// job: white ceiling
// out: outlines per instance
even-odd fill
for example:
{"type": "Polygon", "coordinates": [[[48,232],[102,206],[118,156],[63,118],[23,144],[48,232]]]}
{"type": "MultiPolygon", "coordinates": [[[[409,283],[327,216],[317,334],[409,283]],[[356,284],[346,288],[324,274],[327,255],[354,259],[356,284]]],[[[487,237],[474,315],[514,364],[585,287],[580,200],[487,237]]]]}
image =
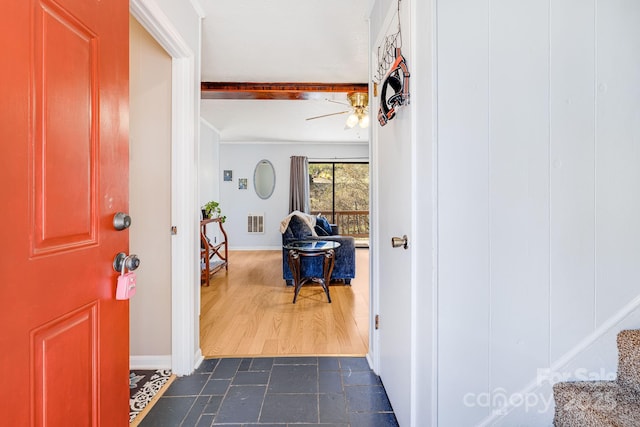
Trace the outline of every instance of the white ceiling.
{"type": "MultiPolygon", "coordinates": [[[[202,38],[202,81],[217,82],[256,82],[265,83],[288,82],[313,83],[368,83],[368,16],[371,0],[272,0],[266,1],[244,0],[199,0],[206,14],[203,21],[202,38]]],[[[328,99],[346,103],[346,93],[324,94],[319,100],[235,100],[201,99],[201,116],[220,132],[222,141],[368,141],[368,129],[345,129],[346,114],[307,121],[305,118],[347,110],[348,106],[328,101],[328,99]]]]}

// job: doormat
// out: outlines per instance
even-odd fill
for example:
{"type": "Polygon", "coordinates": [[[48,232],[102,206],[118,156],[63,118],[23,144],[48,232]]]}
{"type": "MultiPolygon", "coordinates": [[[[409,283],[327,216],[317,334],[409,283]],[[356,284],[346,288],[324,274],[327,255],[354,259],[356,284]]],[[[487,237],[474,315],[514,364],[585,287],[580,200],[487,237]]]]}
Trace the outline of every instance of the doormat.
{"type": "Polygon", "coordinates": [[[134,422],[140,413],[144,411],[158,393],[172,379],[171,370],[136,370],[130,372],[130,424],[134,422]]]}

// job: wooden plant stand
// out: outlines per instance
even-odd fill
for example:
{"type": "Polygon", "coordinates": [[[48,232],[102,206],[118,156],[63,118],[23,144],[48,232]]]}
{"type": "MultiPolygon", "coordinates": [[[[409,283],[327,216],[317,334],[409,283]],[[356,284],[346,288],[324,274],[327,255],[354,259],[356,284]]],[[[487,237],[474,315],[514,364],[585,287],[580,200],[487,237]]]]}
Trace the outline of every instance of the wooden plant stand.
{"type": "Polygon", "coordinates": [[[205,266],[201,270],[201,285],[210,286],[210,277],[223,268],[228,271],[228,239],[220,218],[201,219],[200,226],[201,247],[200,256],[201,260],[205,266]],[[217,223],[223,236],[222,241],[212,246],[206,236],[206,228],[209,223],[217,223]]]}

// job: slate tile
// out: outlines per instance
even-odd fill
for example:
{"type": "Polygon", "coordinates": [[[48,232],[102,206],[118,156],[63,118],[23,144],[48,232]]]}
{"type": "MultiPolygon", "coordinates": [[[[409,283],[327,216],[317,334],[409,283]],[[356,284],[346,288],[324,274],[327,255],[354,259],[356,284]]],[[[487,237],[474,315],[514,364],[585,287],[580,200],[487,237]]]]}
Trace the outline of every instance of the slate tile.
{"type": "Polygon", "coordinates": [[[319,373],[319,393],[323,393],[342,392],[343,388],[342,377],[338,371],[324,371],[319,373]]]}
{"type": "Polygon", "coordinates": [[[208,405],[210,396],[198,396],[195,401],[184,420],[182,425],[186,427],[187,426],[196,426],[204,409],[208,405]]]}
{"type": "Polygon", "coordinates": [[[350,427],[400,427],[393,413],[350,413],[350,427]]]}
{"type": "Polygon", "coordinates": [[[201,394],[206,395],[222,395],[226,394],[228,388],[232,380],[230,379],[224,379],[220,380],[216,379],[210,379],[205,385],[201,393],[201,394]]]}
{"type": "Polygon", "coordinates": [[[251,359],[245,359],[242,359],[240,364],[238,368],[238,371],[248,371],[250,367],[251,363],[251,359]]]}
{"type": "Polygon", "coordinates": [[[232,379],[238,370],[242,359],[236,358],[230,358],[228,359],[221,359],[212,373],[211,376],[212,379],[232,379]]]}
{"type": "Polygon", "coordinates": [[[203,361],[195,372],[196,373],[210,373],[214,370],[216,366],[219,361],[219,359],[205,359],[203,361]]]}
{"type": "Polygon", "coordinates": [[[211,396],[211,397],[208,403],[203,410],[202,413],[207,414],[216,414],[219,410],[223,397],[221,396],[211,396]]]}
{"type": "Polygon", "coordinates": [[[251,364],[250,371],[271,371],[272,367],[274,363],[274,358],[253,358],[251,364]]]}
{"type": "Polygon", "coordinates": [[[175,381],[141,423],[141,427],[210,427],[214,426],[235,427],[312,427],[396,427],[398,424],[381,381],[371,370],[364,357],[280,357],[276,358],[249,358],[205,359],[193,375],[179,378],[175,381]]]}
{"type": "Polygon", "coordinates": [[[356,385],[381,385],[380,378],[371,371],[342,371],[342,381],[345,386],[356,385]]]}
{"type": "Polygon", "coordinates": [[[347,408],[345,396],[343,393],[331,393],[327,394],[319,394],[319,418],[320,422],[343,423],[349,423],[349,418],[347,412],[347,408]]]}
{"type": "Polygon", "coordinates": [[[164,396],[195,396],[199,395],[208,379],[210,374],[193,374],[191,375],[177,378],[169,387],[164,394],[164,396]]]}
{"type": "Polygon", "coordinates": [[[318,394],[266,394],[260,417],[260,423],[284,422],[289,423],[318,423],[318,394]]]}
{"type": "MultiPolygon", "coordinates": [[[[214,416],[213,415],[203,414],[198,422],[195,426],[196,427],[211,427],[213,420],[214,416]]],[[[182,426],[185,427],[189,427],[187,426],[182,426]]]]}
{"type": "Polygon", "coordinates": [[[340,370],[339,358],[333,357],[318,357],[318,363],[319,371],[336,371],[340,370]]]}
{"type": "Polygon", "coordinates": [[[223,400],[214,421],[216,423],[246,423],[257,422],[264,397],[266,386],[230,386],[229,390],[223,400]]]}
{"type": "Polygon", "coordinates": [[[318,357],[280,357],[274,359],[274,365],[317,365],[318,361],[318,357]]]}
{"type": "Polygon", "coordinates": [[[193,404],[196,398],[194,397],[161,397],[149,412],[142,420],[140,424],[141,427],[172,427],[179,426],[193,404]]]}
{"type": "Polygon", "coordinates": [[[269,383],[268,393],[318,393],[318,377],[317,366],[311,365],[274,365],[269,383]]]}
{"type": "Polygon", "coordinates": [[[254,372],[250,371],[242,372],[239,371],[236,375],[232,382],[232,385],[267,385],[269,381],[270,372],[266,371],[254,372]]]}
{"type": "Polygon", "coordinates": [[[345,393],[347,398],[348,408],[349,412],[379,412],[392,411],[391,405],[384,389],[382,386],[350,386],[345,388],[345,393]]]}
{"type": "Polygon", "coordinates": [[[341,357],[340,360],[341,370],[361,371],[371,371],[367,361],[365,357],[341,357]]]}

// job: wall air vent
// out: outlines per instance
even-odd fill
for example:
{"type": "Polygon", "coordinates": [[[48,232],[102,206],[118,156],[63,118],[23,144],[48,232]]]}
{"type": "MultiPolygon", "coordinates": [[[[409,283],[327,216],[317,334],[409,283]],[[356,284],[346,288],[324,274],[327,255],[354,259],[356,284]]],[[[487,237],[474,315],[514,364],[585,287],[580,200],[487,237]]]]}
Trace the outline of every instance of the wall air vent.
{"type": "Polygon", "coordinates": [[[264,233],[264,214],[248,214],[248,221],[247,225],[248,225],[247,231],[251,234],[264,233]]]}

